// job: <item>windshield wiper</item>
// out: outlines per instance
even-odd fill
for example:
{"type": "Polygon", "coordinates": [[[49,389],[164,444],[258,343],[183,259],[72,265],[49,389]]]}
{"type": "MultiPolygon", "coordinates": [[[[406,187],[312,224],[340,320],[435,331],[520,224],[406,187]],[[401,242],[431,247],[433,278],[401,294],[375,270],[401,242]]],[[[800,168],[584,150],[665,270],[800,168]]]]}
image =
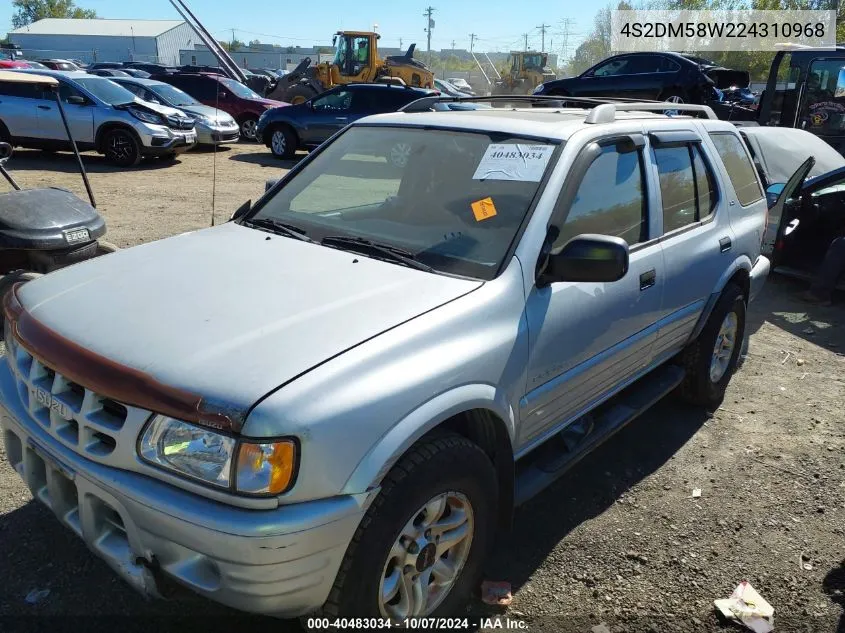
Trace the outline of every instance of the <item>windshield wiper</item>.
{"type": "Polygon", "coordinates": [[[433,268],[415,259],[414,254],[400,248],[389,245],[381,244],[361,237],[345,236],[326,236],[319,242],[323,245],[328,246],[332,245],[349,247],[360,252],[383,256],[412,268],[429,272],[434,272],[433,268]]]}
{"type": "Polygon", "coordinates": [[[317,243],[315,240],[306,235],[304,229],[282,221],[270,218],[255,218],[247,220],[247,223],[256,227],[269,230],[274,233],[312,243],[317,243]]]}

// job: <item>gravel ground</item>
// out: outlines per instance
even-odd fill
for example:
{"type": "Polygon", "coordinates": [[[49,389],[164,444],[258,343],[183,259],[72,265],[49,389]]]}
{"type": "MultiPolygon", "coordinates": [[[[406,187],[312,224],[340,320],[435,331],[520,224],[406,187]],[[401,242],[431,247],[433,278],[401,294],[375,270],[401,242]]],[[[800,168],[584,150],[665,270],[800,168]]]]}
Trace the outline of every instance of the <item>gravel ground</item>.
{"type": "MultiPolygon", "coordinates": [[[[748,580],[775,608],[776,631],[845,631],[845,428],[841,417],[845,398],[845,339],[842,306],[811,309],[794,298],[802,286],[774,275],[749,314],[752,335],[749,359],[731,383],[723,408],[711,415],[666,399],[574,468],[565,478],[518,511],[513,532],[501,540],[488,566],[487,577],[512,583],[515,597],[507,611],[495,611],[476,602],[468,608],[472,617],[500,617],[482,628],[493,630],[496,623],[529,631],[628,632],[719,631],[731,628],[715,616],[712,599],[727,597],[739,581],[748,580]],[[702,489],[701,498],[691,498],[694,488],[702,489]]],[[[203,600],[147,602],[134,593],[33,499],[8,465],[0,447],[0,617],[0,630],[166,629],[182,631],[200,622],[202,630],[268,625],[277,631],[298,630],[297,624],[243,616],[203,600]],[[34,589],[49,589],[49,594],[33,606],[24,599],[34,589]]],[[[99,207],[108,223],[108,239],[126,247],[210,224],[213,153],[191,153],[172,166],[153,162],[129,171],[112,170],[97,156],[86,157],[99,207]]],[[[257,199],[267,178],[277,177],[288,164],[274,160],[263,147],[241,144],[217,153],[217,220],[223,220],[247,198],[257,199]]],[[[20,151],[9,165],[23,186],[63,185],[83,193],[70,156],[20,151]]]]}

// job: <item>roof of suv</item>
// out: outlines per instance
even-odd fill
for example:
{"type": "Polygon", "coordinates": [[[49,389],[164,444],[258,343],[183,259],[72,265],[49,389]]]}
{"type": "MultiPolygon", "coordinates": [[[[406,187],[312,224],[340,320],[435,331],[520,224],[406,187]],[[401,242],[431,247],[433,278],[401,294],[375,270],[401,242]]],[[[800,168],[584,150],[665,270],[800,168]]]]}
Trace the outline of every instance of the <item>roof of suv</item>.
{"type": "MultiPolygon", "coordinates": [[[[564,141],[581,129],[607,126],[613,123],[588,124],[585,120],[591,108],[497,108],[474,110],[456,110],[433,112],[399,112],[368,116],[353,124],[383,124],[440,127],[470,131],[503,132],[521,136],[536,137],[564,141]]],[[[660,122],[670,128],[689,128],[691,121],[705,124],[710,129],[736,132],[737,128],[732,123],[711,119],[696,119],[686,116],[672,116],[644,111],[627,111],[619,109],[614,122],[621,122],[634,119],[645,121],[660,122]]]]}

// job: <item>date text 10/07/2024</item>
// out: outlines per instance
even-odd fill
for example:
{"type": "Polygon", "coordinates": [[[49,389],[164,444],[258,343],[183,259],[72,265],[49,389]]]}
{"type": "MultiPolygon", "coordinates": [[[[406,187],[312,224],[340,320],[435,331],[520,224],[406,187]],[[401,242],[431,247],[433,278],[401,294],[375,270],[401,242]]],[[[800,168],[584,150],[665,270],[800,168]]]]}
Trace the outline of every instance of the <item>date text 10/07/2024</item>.
{"type": "Polygon", "coordinates": [[[528,630],[528,623],[522,620],[498,617],[488,617],[475,620],[467,618],[408,618],[398,623],[386,618],[307,618],[306,626],[308,630],[378,630],[395,628],[409,630],[432,630],[436,631],[480,629],[489,630],[528,630]]]}

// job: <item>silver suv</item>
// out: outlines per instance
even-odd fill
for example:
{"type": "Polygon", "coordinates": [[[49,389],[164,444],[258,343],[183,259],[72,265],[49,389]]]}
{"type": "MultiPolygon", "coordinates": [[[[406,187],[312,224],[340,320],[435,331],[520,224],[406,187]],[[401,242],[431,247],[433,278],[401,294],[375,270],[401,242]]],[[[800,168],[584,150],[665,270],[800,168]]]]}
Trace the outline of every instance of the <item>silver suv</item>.
{"type": "Polygon", "coordinates": [[[770,263],[760,254],[767,213],[763,190],[738,130],[727,122],[641,111],[665,107],[713,115],[704,106],[604,104],[592,109],[503,109],[389,114],[361,119],[315,151],[259,200],[220,226],[128,249],[47,275],[6,294],[8,358],[0,363],[0,411],[8,459],[36,496],[132,586],[152,595],[163,578],[238,609],[281,616],[370,616],[404,623],[408,617],[458,613],[478,579],[496,530],[508,528],[515,507],[567,472],[567,468],[661,397],[673,391],[701,406],[717,406],[736,367],[745,333],[747,305],[766,280],[770,263]],[[398,147],[409,157],[399,166],[388,157],[398,147]]]}
{"type": "MultiPolygon", "coordinates": [[[[79,72],[47,71],[39,70],[37,74],[53,76],[60,81],[60,95],[79,150],[95,150],[103,154],[114,164],[126,167],[135,165],[145,156],[173,157],[193,147],[197,140],[194,119],[177,109],[140,101],[130,92],[106,78],[79,72]]],[[[68,149],[66,136],[60,116],[51,95],[42,94],[30,84],[0,81],[0,140],[19,146],[52,149],[68,149]]]]}

